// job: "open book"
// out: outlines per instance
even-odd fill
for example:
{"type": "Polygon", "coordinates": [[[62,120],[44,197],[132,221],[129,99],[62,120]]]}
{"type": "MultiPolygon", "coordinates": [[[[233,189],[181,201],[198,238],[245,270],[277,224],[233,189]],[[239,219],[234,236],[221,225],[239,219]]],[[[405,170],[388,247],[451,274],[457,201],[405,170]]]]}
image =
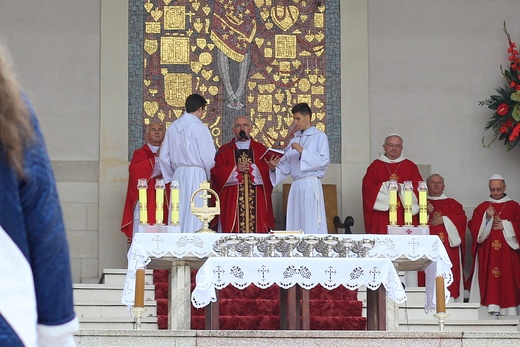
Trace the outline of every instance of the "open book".
{"type": "Polygon", "coordinates": [[[271,156],[274,156],[278,158],[283,156],[284,155],[284,151],[279,149],[269,148],[268,148],[264,154],[260,157],[260,160],[262,160],[265,158],[268,160],[272,159],[271,158],[271,156]]]}

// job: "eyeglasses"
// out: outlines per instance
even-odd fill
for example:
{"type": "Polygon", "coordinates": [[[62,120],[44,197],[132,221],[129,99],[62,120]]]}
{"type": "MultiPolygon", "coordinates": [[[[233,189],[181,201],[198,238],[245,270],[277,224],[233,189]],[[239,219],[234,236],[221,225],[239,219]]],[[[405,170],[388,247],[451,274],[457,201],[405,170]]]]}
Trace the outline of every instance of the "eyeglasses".
{"type": "Polygon", "coordinates": [[[240,127],[245,128],[252,126],[249,124],[237,124],[233,127],[236,128],[242,128],[240,127]]]}
{"type": "Polygon", "coordinates": [[[385,144],[385,146],[387,146],[391,148],[400,148],[403,146],[399,144],[385,144]]]}
{"type": "Polygon", "coordinates": [[[502,188],[489,188],[490,192],[499,192],[503,190],[504,190],[503,186],[502,188]]]}

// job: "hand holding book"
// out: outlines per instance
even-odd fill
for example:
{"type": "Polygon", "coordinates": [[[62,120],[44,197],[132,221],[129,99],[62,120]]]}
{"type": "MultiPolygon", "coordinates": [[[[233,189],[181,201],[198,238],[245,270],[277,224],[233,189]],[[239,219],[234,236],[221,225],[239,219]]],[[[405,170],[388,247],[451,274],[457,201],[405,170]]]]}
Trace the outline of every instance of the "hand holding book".
{"type": "Polygon", "coordinates": [[[267,160],[271,160],[272,157],[279,158],[280,158],[284,155],[284,151],[279,149],[269,148],[268,148],[264,154],[260,157],[260,160],[263,160],[264,158],[267,160]]]}

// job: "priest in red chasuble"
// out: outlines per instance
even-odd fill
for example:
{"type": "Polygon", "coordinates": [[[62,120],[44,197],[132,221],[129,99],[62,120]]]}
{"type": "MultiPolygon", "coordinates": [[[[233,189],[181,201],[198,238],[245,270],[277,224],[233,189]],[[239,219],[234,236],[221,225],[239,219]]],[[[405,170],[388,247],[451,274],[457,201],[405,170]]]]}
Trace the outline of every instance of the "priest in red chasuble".
{"type": "MultiPolygon", "coordinates": [[[[428,202],[427,209],[429,216],[429,223],[430,235],[438,235],[442,241],[452,263],[453,282],[448,288],[451,297],[455,298],[455,302],[463,302],[464,279],[463,272],[466,226],[467,218],[462,205],[453,198],[448,198],[444,193],[445,186],[443,177],[438,174],[432,174],[427,178],[428,196],[428,202]]],[[[424,286],[424,272],[419,272],[419,286],[424,286]]]]}
{"type": "MultiPolygon", "coordinates": [[[[137,182],[139,178],[146,178],[148,186],[147,193],[147,209],[148,223],[153,225],[156,221],[156,200],[155,187],[156,179],[162,178],[161,170],[158,159],[160,146],[165,136],[165,126],[158,120],[154,119],[146,128],[146,137],[147,143],[140,148],[134,151],[129,167],[129,176],[127,192],[125,204],[123,212],[121,231],[127,236],[129,243],[139,224],[139,211],[137,182]]],[[[167,200],[165,196],[164,215],[163,220],[166,225],[168,213],[167,200]]],[[[169,195],[169,183],[165,190],[165,194],[169,195]]]]}
{"type": "Polygon", "coordinates": [[[218,232],[253,232],[264,233],[274,229],[274,220],[271,196],[273,188],[269,176],[269,169],[266,163],[259,159],[267,149],[264,145],[255,141],[250,136],[251,124],[248,118],[242,116],[235,119],[232,131],[235,137],[232,141],[222,146],[218,151],[215,158],[215,165],[211,172],[211,180],[213,189],[219,194],[221,206],[221,213],[218,219],[218,232]]]}
{"type": "Polygon", "coordinates": [[[475,208],[473,215],[468,224],[473,238],[473,246],[474,264],[470,292],[470,302],[479,302],[483,306],[487,306],[488,313],[495,316],[504,315],[520,316],[520,257],[518,240],[520,236],[520,205],[506,194],[506,183],[502,176],[496,174],[490,177],[488,188],[490,192],[489,198],[475,208]]]}
{"type": "MultiPolygon", "coordinates": [[[[384,153],[377,159],[372,162],[368,168],[362,182],[363,207],[365,230],[366,234],[386,234],[389,221],[389,180],[396,180],[399,184],[399,196],[401,196],[402,186],[405,181],[412,181],[415,193],[413,196],[413,224],[417,225],[419,208],[416,194],[418,182],[423,180],[416,164],[402,156],[403,144],[403,140],[398,134],[392,134],[386,137],[383,147],[384,153]]],[[[397,225],[404,225],[404,211],[402,198],[397,201],[397,225]]]]}

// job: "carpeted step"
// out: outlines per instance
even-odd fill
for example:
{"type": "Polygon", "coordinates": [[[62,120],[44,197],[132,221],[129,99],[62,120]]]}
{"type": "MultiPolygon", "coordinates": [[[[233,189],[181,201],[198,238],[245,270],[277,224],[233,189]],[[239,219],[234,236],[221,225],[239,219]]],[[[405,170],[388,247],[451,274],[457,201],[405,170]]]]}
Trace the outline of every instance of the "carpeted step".
{"type": "Polygon", "coordinates": [[[353,316],[345,317],[323,316],[311,316],[310,321],[310,329],[313,330],[366,330],[367,321],[365,317],[351,317],[353,316]]]}
{"type": "Polygon", "coordinates": [[[219,299],[232,299],[236,298],[245,299],[255,299],[259,298],[268,299],[279,299],[279,287],[275,284],[265,289],[259,288],[253,284],[243,289],[234,288],[231,284],[219,291],[219,299]]]}
{"type": "Polygon", "coordinates": [[[235,316],[224,316],[222,314],[219,318],[219,329],[222,330],[278,330],[280,326],[279,316],[241,316],[239,319],[235,316]]]}
{"type": "MultiPolygon", "coordinates": [[[[279,307],[280,290],[277,284],[265,289],[252,285],[241,290],[230,285],[219,291],[219,322],[221,330],[276,330],[280,328],[279,307]]],[[[342,287],[329,290],[318,285],[309,292],[310,303],[310,330],[366,330],[366,318],[361,317],[362,303],[357,300],[357,291],[352,291],[342,287]]],[[[168,282],[169,272],[165,270],[154,270],[154,282],[156,290],[158,325],[159,329],[167,329],[168,319],[168,282]]],[[[205,330],[205,309],[192,308],[191,328],[195,330],[205,330]]],[[[191,289],[195,288],[195,271],[191,271],[191,289]]]]}
{"type": "Polygon", "coordinates": [[[168,283],[169,270],[153,270],[153,279],[154,283],[168,283]]]}
{"type": "Polygon", "coordinates": [[[349,290],[342,286],[330,290],[325,288],[320,285],[318,285],[311,289],[309,296],[310,300],[357,300],[357,296],[358,290],[349,290]]]}
{"type": "Polygon", "coordinates": [[[327,316],[350,317],[357,317],[361,316],[362,312],[362,305],[361,301],[355,300],[310,300],[309,307],[310,305],[310,313],[311,317],[316,316],[327,316]]]}
{"type": "MultiPolygon", "coordinates": [[[[220,330],[278,330],[280,326],[279,316],[243,316],[238,319],[234,316],[220,316],[219,319],[220,330]]],[[[313,316],[310,320],[310,330],[366,330],[367,319],[363,317],[337,317],[329,316],[325,317],[321,316],[313,316]]],[[[191,329],[196,330],[205,330],[205,318],[202,316],[194,316],[192,319],[191,329]]]]}
{"type": "Polygon", "coordinates": [[[254,300],[250,299],[219,299],[219,314],[222,316],[279,316],[280,309],[279,300],[258,299],[254,300]]]}

